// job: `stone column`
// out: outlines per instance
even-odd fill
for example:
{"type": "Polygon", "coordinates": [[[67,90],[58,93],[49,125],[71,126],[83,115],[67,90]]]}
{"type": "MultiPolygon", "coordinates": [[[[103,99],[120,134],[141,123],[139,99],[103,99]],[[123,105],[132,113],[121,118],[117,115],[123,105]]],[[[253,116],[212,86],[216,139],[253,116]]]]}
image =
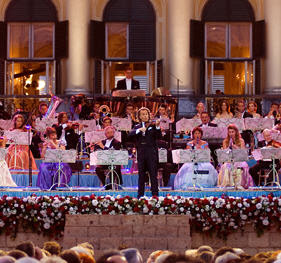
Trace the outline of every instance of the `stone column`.
{"type": "Polygon", "coordinates": [[[65,90],[64,89],[65,94],[77,94],[79,93],[90,94],[89,72],[90,64],[88,52],[89,34],[90,8],[90,0],[67,0],[67,17],[69,21],[69,56],[67,60],[67,84],[65,90]]]}
{"type": "Polygon", "coordinates": [[[181,93],[190,94],[194,93],[192,84],[193,80],[192,76],[193,76],[193,62],[189,55],[190,39],[189,41],[190,29],[190,19],[193,19],[194,7],[193,0],[168,0],[167,3],[167,64],[166,78],[168,81],[168,86],[173,94],[177,94],[177,78],[179,81],[179,92],[181,93]]]}
{"type": "Polygon", "coordinates": [[[266,28],[266,45],[267,51],[266,49],[265,71],[266,75],[265,76],[265,84],[264,93],[277,94],[281,94],[281,76],[280,72],[281,68],[281,21],[280,17],[281,7],[281,0],[265,0],[264,3],[265,16],[266,28]]]}

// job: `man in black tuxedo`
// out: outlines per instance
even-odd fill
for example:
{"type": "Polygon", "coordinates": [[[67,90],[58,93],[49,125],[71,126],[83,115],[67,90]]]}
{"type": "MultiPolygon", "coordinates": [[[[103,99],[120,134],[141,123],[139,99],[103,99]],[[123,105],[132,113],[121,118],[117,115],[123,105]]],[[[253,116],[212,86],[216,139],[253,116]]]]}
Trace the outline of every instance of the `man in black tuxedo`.
{"type": "MultiPolygon", "coordinates": [[[[66,112],[60,112],[58,116],[58,124],[54,124],[53,127],[56,129],[57,137],[60,140],[66,145],[66,148],[67,150],[72,149],[76,149],[79,139],[79,134],[75,133],[75,131],[72,126],[72,124],[68,122],[68,116],[66,112]]],[[[79,125],[79,129],[81,132],[82,128],[82,125],[79,125]]]]}
{"type": "Polygon", "coordinates": [[[203,123],[198,126],[202,128],[207,127],[217,127],[217,124],[213,123],[210,122],[210,117],[208,113],[209,112],[202,112],[201,115],[201,122],[203,123]]]}
{"type": "Polygon", "coordinates": [[[158,182],[157,178],[158,156],[157,139],[160,139],[161,137],[160,121],[158,119],[155,124],[150,124],[150,112],[148,108],[142,107],[138,112],[138,118],[141,123],[135,126],[131,132],[130,131],[130,136],[134,137],[136,141],[137,152],[138,170],[139,175],[138,186],[138,198],[144,196],[145,186],[145,180],[146,172],[149,172],[151,184],[151,190],[153,196],[158,196],[158,182]]]}
{"type": "Polygon", "coordinates": [[[140,86],[139,81],[133,79],[132,76],[132,70],[131,68],[127,68],[124,73],[126,78],[118,81],[117,84],[117,86],[115,90],[131,90],[140,89],[140,86]]]}
{"type": "Polygon", "coordinates": [[[46,116],[48,110],[48,106],[47,103],[43,102],[41,104],[40,102],[39,109],[39,113],[37,117],[38,118],[41,120],[46,116]]]}
{"type": "MultiPolygon", "coordinates": [[[[109,126],[104,129],[105,133],[106,139],[94,144],[94,151],[101,150],[110,150],[108,149],[120,150],[121,146],[120,142],[114,138],[115,129],[113,126],[109,126]]],[[[108,168],[108,166],[102,165],[98,165],[96,168],[96,173],[100,180],[103,186],[105,186],[106,182],[106,178],[105,173],[108,168]]],[[[117,176],[114,172],[114,178],[116,182],[120,185],[124,184],[123,183],[121,171],[121,166],[116,166],[115,172],[116,170],[117,176]],[[117,177],[118,174],[118,179],[117,177]]],[[[108,188],[109,190],[111,185],[111,183],[108,188]]]]}
{"type": "Polygon", "coordinates": [[[245,105],[245,101],[243,100],[239,100],[236,105],[236,110],[235,117],[238,118],[253,118],[253,115],[246,111],[245,108],[246,108],[245,105]]]}

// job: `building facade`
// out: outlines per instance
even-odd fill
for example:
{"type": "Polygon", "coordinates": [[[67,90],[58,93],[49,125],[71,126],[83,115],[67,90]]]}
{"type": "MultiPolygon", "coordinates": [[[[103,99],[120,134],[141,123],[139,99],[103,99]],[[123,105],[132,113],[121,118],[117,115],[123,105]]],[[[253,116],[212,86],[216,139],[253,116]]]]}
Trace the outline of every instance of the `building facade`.
{"type": "Polygon", "coordinates": [[[222,93],[229,95],[281,94],[281,75],[279,71],[281,67],[281,0],[275,0],[80,0],[0,0],[0,27],[1,41],[0,86],[2,95],[43,95],[51,92],[57,94],[108,94],[123,75],[124,68],[128,66],[133,68],[135,78],[139,80],[143,89],[150,93],[157,87],[165,87],[175,94],[197,95],[222,93]]]}

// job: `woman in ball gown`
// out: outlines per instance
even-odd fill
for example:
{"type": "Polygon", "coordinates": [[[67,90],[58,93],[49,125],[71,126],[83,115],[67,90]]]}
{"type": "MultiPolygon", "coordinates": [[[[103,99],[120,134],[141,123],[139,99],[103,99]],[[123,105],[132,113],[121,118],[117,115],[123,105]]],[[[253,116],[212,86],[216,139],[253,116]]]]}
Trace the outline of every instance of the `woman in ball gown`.
{"type": "Polygon", "coordinates": [[[217,113],[215,118],[219,119],[221,118],[226,119],[233,118],[233,114],[230,111],[229,102],[228,104],[227,100],[222,100],[219,105],[219,112],[217,113]]]}
{"type": "MultiPolygon", "coordinates": [[[[6,162],[4,158],[3,157],[2,159],[3,155],[0,160],[0,186],[10,186],[15,187],[17,186],[15,182],[13,180],[6,162]]],[[[7,141],[6,138],[2,137],[1,139],[0,137],[0,148],[5,148],[6,142],[7,141]]]]}
{"type": "MultiPolygon", "coordinates": [[[[24,145],[16,144],[12,143],[8,148],[8,151],[6,157],[6,162],[10,170],[11,169],[22,170],[22,169],[27,170],[29,169],[29,147],[28,145],[24,145]]],[[[25,132],[27,131],[24,125],[25,125],[25,121],[23,115],[19,114],[15,115],[13,120],[14,126],[11,130],[13,131],[20,132],[25,132]]],[[[32,170],[37,170],[37,167],[32,153],[30,150],[30,159],[32,167],[32,170]]]]}
{"type": "MultiPolygon", "coordinates": [[[[189,187],[196,185],[203,187],[213,187],[217,185],[217,171],[211,163],[200,163],[196,164],[190,163],[186,163],[181,167],[176,176],[174,182],[174,190],[185,190],[189,187]],[[196,175],[196,171],[198,170],[208,171],[209,173],[196,175]]],[[[203,135],[203,131],[200,127],[193,128],[192,134],[193,140],[188,143],[186,149],[208,149],[208,142],[201,140],[203,135]]]]}
{"type": "Polygon", "coordinates": [[[261,118],[261,116],[258,112],[257,114],[257,103],[254,101],[250,101],[247,106],[248,111],[251,115],[252,113],[253,118],[261,118]]]}
{"type": "MultiPolygon", "coordinates": [[[[228,163],[224,163],[221,167],[218,177],[218,187],[235,187],[239,189],[247,188],[254,185],[253,180],[249,172],[249,168],[247,162],[235,162],[234,164],[228,163]]],[[[223,142],[223,149],[245,149],[245,143],[240,134],[238,129],[235,124],[230,124],[227,128],[228,133],[226,137],[223,142]]]]}
{"type": "MultiPolygon", "coordinates": [[[[43,163],[40,165],[39,172],[37,182],[37,186],[39,187],[43,190],[50,190],[54,184],[58,184],[58,175],[59,163],[43,163]]],[[[46,130],[46,140],[43,146],[41,155],[44,159],[47,149],[60,149],[65,150],[65,146],[61,144],[59,140],[57,140],[57,134],[55,129],[50,127],[49,126],[46,130]]],[[[61,170],[60,177],[60,185],[62,186],[66,186],[69,182],[72,175],[72,172],[70,167],[69,164],[65,163],[61,163],[60,166],[61,170]]]]}

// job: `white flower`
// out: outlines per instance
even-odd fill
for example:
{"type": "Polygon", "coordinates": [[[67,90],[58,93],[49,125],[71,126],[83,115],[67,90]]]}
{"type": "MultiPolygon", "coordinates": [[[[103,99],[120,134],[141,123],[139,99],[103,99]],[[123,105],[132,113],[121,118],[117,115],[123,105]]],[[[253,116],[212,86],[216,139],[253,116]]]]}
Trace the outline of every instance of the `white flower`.
{"type": "Polygon", "coordinates": [[[265,219],[262,221],[263,225],[268,226],[269,224],[269,223],[268,219],[265,219]]]}
{"type": "Polygon", "coordinates": [[[183,206],[182,208],[181,206],[180,211],[183,212],[184,210],[183,206]]]}
{"type": "Polygon", "coordinates": [[[247,215],[243,214],[240,215],[240,216],[242,220],[246,220],[247,219],[247,215]]]}
{"type": "Polygon", "coordinates": [[[240,208],[242,207],[242,204],[240,203],[239,202],[237,206],[240,208]]]}
{"type": "Polygon", "coordinates": [[[0,227],[4,227],[5,224],[4,221],[0,220],[0,227]]]}
{"type": "Polygon", "coordinates": [[[148,213],[149,210],[147,206],[144,206],[143,209],[143,213],[148,213]]]}
{"type": "Polygon", "coordinates": [[[261,203],[257,203],[256,206],[257,209],[261,209],[262,208],[262,204],[261,203]]]}
{"type": "Polygon", "coordinates": [[[96,200],[92,200],[92,204],[93,206],[97,206],[98,205],[98,201],[96,200]]]}
{"type": "Polygon", "coordinates": [[[46,229],[49,229],[50,228],[50,224],[48,223],[44,223],[43,227],[46,229]]]}

